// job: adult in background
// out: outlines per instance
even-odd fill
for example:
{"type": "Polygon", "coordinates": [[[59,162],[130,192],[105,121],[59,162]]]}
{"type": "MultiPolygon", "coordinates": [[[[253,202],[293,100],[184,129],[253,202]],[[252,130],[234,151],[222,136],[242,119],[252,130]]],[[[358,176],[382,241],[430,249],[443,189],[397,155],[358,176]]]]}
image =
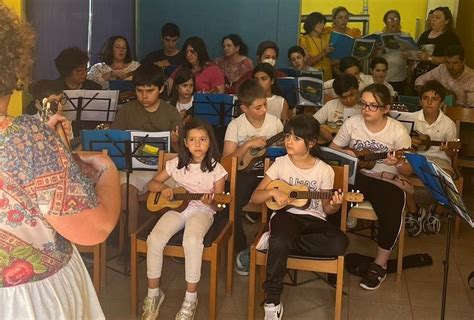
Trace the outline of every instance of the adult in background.
{"type": "Polygon", "coordinates": [[[236,93],[236,85],[245,73],[253,69],[253,63],[247,56],[248,52],[248,48],[239,35],[235,34],[230,34],[223,37],[222,44],[224,55],[216,59],[215,62],[224,72],[226,85],[225,86],[226,93],[236,93]]]}
{"type": "MultiPolygon", "coordinates": [[[[389,83],[399,95],[405,95],[408,74],[407,59],[402,54],[401,50],[386,50],[386,48],[382,47],[379,55],[386,60],[388,64],[386,79],[389,83]]],[[[390,33],[397,34],[401,36],[409,36],[411,34],[401,31],[401,18],[400,13],[396,10],[389,10],[384,14],[383,21],[385,26],[381,33],[390,33]]]]}
{"type": "Polygon", "coordinates": [[[86,52],[76,47],[70,47],[61,51],[54,61],[57,69],[60,76],[57,80],[63,90],[77,90],[81,89],[88,90],[101,90],[102,86],[94,81],[87,79],[87,65],[89,58],[86,52]]]}
{"type": "Polygon", "coordinates": [[[437,7],[433,12],[430,21],[430,29],[422,33],[417,43],[423,49],[417,55],[417,59],[421,60],[416,65],[414,69],[414,79],[425,73],[446,62],[446,50],[451,45],[461,45],[460,40],[453,30],[453,17],[449,7],[437,7]]]}
{"type": "Polygon", "coordinates": [[[180,29],[176,24],[172,23],[167,23],[162,26],[161,32],[161,41],[163,45],[163,48],[150,53],[142,60],[141,64],[146,64],[153,63],[162,68],[170,66],[181,66],[184,62],[184,58],[182,52],[178,49],[177,44],[179,40],[180,36],[180,29]]]}
{"type": "Polygon", "coordinates": [[[108,81],[111,80],[131,80],[134,69],[135,70],[139,67],[140,63],[132,59],[131,49],[127,40],[124,36],[116,35],[109,38],[104,45],[101,54],[102,62],[96,64],[91,67],[88,73],[87,77],[92,80],[101,84],[101,86],[105,89],[109,88],[108,81]]]}
{"type": "Polygon", "coordinates": [[[27,85],[31,71],[34,37],[32,30],[1,2],[0,5],[1,37],[0,60],[2,79],[0,83],[0,281],[0,319],[105,319],[89,275],[79,254],[72,242],[84,245],[93,245],[104,241],[115,226],[119,211],[119,191],[117,170],[109,157],[102,154],[81,159],[83,172],[52,128],[65,118],[55,115],[46,125],[28,114],[15,118],[7,116],[8,106],[12,92],[27,85]]]}
{"type": "Polygon", "coordinates": [[[305,49],[306,53],[307,53],[306,64],[316,69],[324,71],[323,72],[325,82],[333,78],[332,75],[331,63],[327,55],[334,50],[334,49],[329,42],[329,32],[325,32],[324,27],[326,23],[326,17],[318,12],[313,12],[307,16],[303,26],[305,33],[299,40],[300,46],[305,49]]]}

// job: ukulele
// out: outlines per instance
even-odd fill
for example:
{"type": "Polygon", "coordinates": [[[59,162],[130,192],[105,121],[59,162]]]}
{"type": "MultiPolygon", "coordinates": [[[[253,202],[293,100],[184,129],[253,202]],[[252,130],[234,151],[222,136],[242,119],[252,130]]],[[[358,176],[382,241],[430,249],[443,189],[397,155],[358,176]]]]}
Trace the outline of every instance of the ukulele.
{"type": "MultiPolygon", "coordinates": [[[[423,134],[419,133],[414,137],[412,137],[412,143],[418,152],[419,151],[424,151],[428,150],[431,146],[436,146],[445,147],[442,145],[446,143],[446,145],[445,149],[450,150],[457,152],[461,149],[462,144],[460,140],[460,139],[453,141],[442,142],[442,141],[431,140],[430,136],[423,134]],[[415,144],[413,144],[413,138],[420,141],[415,144]]],[[[444,149],[445,148],[440,148],[440,150],[444,149]]]]}
{"type": "Polygon", "coordinates": [[[241,159],[239,159],[238,166],[238,171],[246,171],[252,168],[255,162],[256,162],[264,157],[266,152],[266,149],[276,142],[284,138],[285,134],[283,131],[266,140],[265,146],[261,148],[251,148],[243,155],[241,159]]]}
{"type": "MultiPolygon", "coordinates": [[[[386,159],[390,152],[383,152],[375,153],[365,147],[363,150],[357,151],[353,149],[349,149],[355,153],[355,155],[358,159],[358,169],[372,169],[375,165],[377,160],[386,159]]],[[[404,152],[410,152],[415,151],[411,148],[404,149],[400,149],[395,151],[395,157],[399,159],[404,159],[404,152]]]]}
{"type": "MultiPolygon", "coordinates": [[[[309,191],[309,188],[305,185],[290,185],[283,181],[279,180],[274,180],[267,186],[266,190],[277,189],[287,194],[290,199],[290,204],[281,206],[276,203],[273,198],[267,201],[266,202],[267,207],[272,210],[279,210],[288,207],[307,208],[310,203],[309,199],[331,199],[334,193],[329,191],[309,191]]],[[[363,194],[356,192],[346,192],[342,194],[342,196],[344,201],[353,202],[363,202],[364,198],[363,194]]]]}
{"type": "MultiPolygon", "coordinates": [[[[147,199],[147,207],[149,211],[154,212],[163,213],[170,210],[181,212],[187,207],[189,201],[194,200],[200,200],[205,193],[188,193],[184,187],[173,188],[173,199],[169,200],[160,193],[150,193],[147,199]]],[[[231,203],[232,197],[229,193],[215,193],[213,199],[217,204],[218,208],[225,208],[225,204],[231,203]]]]}

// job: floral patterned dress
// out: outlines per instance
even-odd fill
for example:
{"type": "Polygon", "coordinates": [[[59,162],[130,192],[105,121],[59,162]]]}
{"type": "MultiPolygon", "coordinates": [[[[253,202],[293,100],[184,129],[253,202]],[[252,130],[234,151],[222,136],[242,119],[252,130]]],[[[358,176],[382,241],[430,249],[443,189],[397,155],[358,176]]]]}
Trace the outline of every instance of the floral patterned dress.
{"type": "Polygon", "coordinates": [[[17,118],[0,117],[0,299],[2,303],[0,310],[0,318],[18,318],[47,317],[82,318],[103,317],[103,315],[87,271],[75,247],[58,233],[54,229],[45,219],[45,215],[63,216],[78,213],[85,209],[97,207],[98,203],[92,182],[84,176],[56,134],[48,127],[32,116],[22,116],[17,118]],[[71,304],[74,308],[66,308],[66,304],[71,304]],[[41,303],[33,303],[41,298],[41,303]],[[22,300],[26,305],[21,305],[22,300]]]}

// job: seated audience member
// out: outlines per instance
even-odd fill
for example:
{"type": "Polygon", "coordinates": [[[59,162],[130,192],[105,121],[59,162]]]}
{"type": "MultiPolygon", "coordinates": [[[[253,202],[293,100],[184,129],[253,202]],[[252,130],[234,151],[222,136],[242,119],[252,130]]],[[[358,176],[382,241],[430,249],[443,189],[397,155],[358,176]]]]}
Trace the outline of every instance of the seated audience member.
{"type": "Polygon", "coordinates": [[[370,81],[370,75],[367,83],[371,84],[372,83],[377,83],[384,84],[389,90],[392,98],[398,95],[391,84],[386,81],[386,77],[388,69],[388,62],[384,58],[380,57],[376,57],[371,60],[369,67],[370,67],[372,81],[370,81]]]}
{"type": "Polygon", "coordinates": [[[437,7],[433,12],[430,19],[429,18],[430,29],[422,33],[418,39],[417,44],[422,49],[417,55],[417,62],[414,69],[414,79],[431,70],[441,64],[446,62],[446,50],[451,45],[461,45],[460,41],[453,28],[454,20],[451,12],[448,7],[437,7]]]}
{"type": "Polygon", "coordinates": [[[287,102],[282,96],[282,92],[276,83],[276,79],[275,77],[276,71],[270,64],[266,63],[260,63],[256,65],[253,71],[253,75],[258,84],[264,88],[267,105],[267,113],[273,115],[279,119],[284,123],[289,119],[289,107],[287,102]]]}
{"type": "MultiPolygon", "coordinates": [[[[408,75],[407,58],[403,55],[401,50],[388,50],[384,47],[381,48],[380,56],[386,60],[388,64],[386,79],[392,86],[399,95],[405,95],[405,93],[408,75]]],[[[389,10],[383,15],[384,28],[380,34],[385,33],[392,33],[404,36],[410,36],[409,33],[401,31],[401,18],[400,13],[396,10],[389,10]]]]}
{"type": "Polygon", "coordinates": [[[307,65],[307,60],[305,51],[302,47],[298,46],[292,46],[288,51],[288,58],[291,63],[293,67],[296,71],[317,71],[319,70],[312,67],[307,65]]]}
{"type": "Polygon", "coordinates": [[[318,12],[313,12],[307,16],[303,26],[305,33],[299,40],[300,46],[307,52],[307,59],[306,63],[316,69],[324,71],[324,80],[327,81],[333,78],[332,73],[331,61],[328,56],[334,49],[329,41],[330,32],[325,31],[324,27],[326,23],[326,17],[322,14],[318,12]]]}
{"type": "Polygon", "coordinates": [[[139,62],[132,60],[132,56],[131,49],[126,38],[120,35],[116,35],[109,38],[104,45],[101,55],[102,62],[93,65],[90,69],[87,76],[91,80],[100,83],[105,90],[109,87],[108,82],[110,80],[131,80],[132,78],[133,71],[139,67],[139,62]]]}
{"type": "Polygon", "coordinates": [[[161,41],[163,45],[163,48],[152,52],[145,56],[141,63],[146,64],[153,63],[160,67],[164,68],[171,65],[178,66],[182,65],[184,62],[184,58],[182,52],[177,48],[177,44],[179,40],[180,36],[180,32],[179,28],[176,24],[172,23],[167,23],[162,26],[161,32],[161,41]]]}
{"type": "Polygon", "coordinates": [[[456,104],[460,105],[474,106],[474,70],[464,64],[465,54],[463,48],[458,45],[448,46],[446,53],[446,62],[417,78],[415,84],[417,90],[429,80],[437,80],[451,93],[455,94],[456,104]]]}
{"type": "MultiPolygon", "coordinates": [[[[441,111],[442,104],[445,97],[445,89],[441,83],[435,80],[428,80],[420,89],[419,97],[422,110],[415,112],[415,130],[421,134],[428,135],[434,141],[439,141],[444,142],[453,141],[457,138],[456,127],[455,123],[441,111]]],[[[414,196],[407,194],[406,202],[407,206],[406,225],[409,236],[416,236],[420,234],[422,230],[428,234],[436,234],[440,231],[441,225],[440,221],[446,209],[440,205],[431,205],[427,214],[425,209],[417,206],[414,196]]],[[[426,151],[417,151],[417,153],[424,155],[427,159],[435,163],[452,176],[454,176],[454,170],[452,166],[451,159],[453,151],[448,149],[444,146],[430,146],[426,151]]],[[[418,138],[413,136],[412,141],[413,146],[418,146],[422,141],[418,138]]]]}
{"type": "Polygon", "coordinates": [[[88,90],[101,90],[102,86],[94,81],[87,79],[87,65],[89,58],[86,52],[76,47],[63,49],[55,59],[55,65],[60,76],[57,80],[63,90],[77,90],[81,89],[88,90]]]}
{"type": "Polygon", "coordinates": [[[253,62],[247,57],[248,51],[247,45],[243,41],[239,35],[235,34],[230,34],[223,37],[222,41],[222,45],[224,53],[224,56],[217,58],[215,62],[224,72],[226,83],[226,93],[236,93],[236,86],[243,75],[247,72],[253,69],[253,62]]]}
{"type": "Polygon", "coordinates": [[[312,116],[318,121],[320,125],[327,125],[320,127],[320,135],[325,141],[330,142],[332,141],[338,129],[342,126],[344,119],[344,113],[347,109],[352,108],[354,109],[354,113],[360,113],[359,96],[359,85],[357,79],[352,75],[343,73],[335,78],[333,84],[334,90],[338,98],[329,101],[312,116]]]}
{"type": "MultiPolygon", "coordinates": [[[[358,59],[353,57],[345,57],[340,60],[339,64],[339,68],[340,72],[338,73],[343,73],[353,75],[358,80],[359,84],[359,91],[361,91],[367,86],[373,82],[372,77],[366,75],[361,72],[362,68],[361,69],[360,63],[358,59]]],[[[332,79],[324,82],[324,91],[325,101],[337,98],[337,96],[333,89],[333,85],[334,79],[332,79]]]]}
{"type": "MultiPolygon", "coordinates": [[[[162,69],[152,63],[151,65],[142,65],[134,72],[133,77],[136,87],[136,92],[137,100],[128,102],[121,107],[114,121],[111,125],[111,129],[128,130],[137,130],[150,132],[171,131],[171,146],[174,151],[177,151],[177,131],[183,124],[182,120],[180,115],[175,107],[160,99],[160,95],[164,89],[164,75],[162,69]]],[[[138,196],[147,191],[146,184],[155,176],[156,172],[152,171],[135,171],[130,175],[129,202],[129,219],[128,228],[129,232],[136,231],[139,208],[138,196]]],[[[126,176],[123,172],[121,175],[121,190],[122,210],[126,209],[126,176]]]]}
{"type": "MultiPolygon", "coordinates": [[[[224,74],[220,68],[210,60],[205,43],[201,38],[195,36],[187,39],[183,45],[183,51],[185,55],[185,62],[183,65],[191,69],[194,75],[195,85],[195,92],[216,93],[224,93],[225,81],[224,74]]],[[[179,68],[173,72],[173,73],[167,81],[168,87],[168,91],[172,89],[175,76],[179,69],[179,68]]]]}
{"type": "Polygon", "coordinates": [[[175,105],[182,118],[183,122],[186,122],[191,119],[193,103],[194,83],[194,75],[190,69],[185,66],[183,66],[177,71],[171,92],[169,101],[171,105],[175,105]]]}

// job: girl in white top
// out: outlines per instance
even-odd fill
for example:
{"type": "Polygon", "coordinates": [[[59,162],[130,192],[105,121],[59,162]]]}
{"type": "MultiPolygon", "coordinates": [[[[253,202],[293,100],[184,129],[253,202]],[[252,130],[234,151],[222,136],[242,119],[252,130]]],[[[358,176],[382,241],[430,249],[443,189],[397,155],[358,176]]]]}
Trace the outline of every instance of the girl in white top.
{"type": "Polygon", "coordinates": [[[276,83],[276,72],[273,66],[267,63],[260,63],[255,66],[253,72],[253,76],[257,81],[264,89],[267,101],[267,113],[274,115],[278,118],[284,123],[289,119],[289,108],[288,104],[285,99],[280,95],[282,95],[281,91],[276,83]]]}
{"type": "Polygon", "coordinates": [[[286,208],[290,203],[289,195],[278,189],[266,189],[273,180],[280,180],[291,185],[306,185],[310,191],[324,191],[333,192],[334,172],[330,166],[321,160],[321,151],[317,143],[319,132],[319,125],[315,119],[306,115],[298,115],[287,122],[284,127],[287,155],[277,158],[270,168],[266,172],[264,177],[251,197],[251,202],[259,204],[271,199],[284,208],[273,214],[270,220],[270,234],[268,242],[266,277],[263,287],[265,291],[265,319],[277,319],[269,315],[283,312],[283,308],[280,302],[280,297],[283,290],[283,279],[286,273],[287,258],[290,253],[309,256],[336,256],[344,254],[348,244],[347,236],[337,227],[326,221],[326,215],[338,212],[342,202],[342,196],[339,192],[334,193],[331,199],[312,199],[308,208],[286,208]]]}
{"type": "Polygon", "coordinates": [[[364,198],[370,202],[378,217],[379,229],[377,240],[378,248],[374,263],[370,265],[368,272],[359,285],[363,288],[369,290],[377,290],[385,279],[387,263],[391,251],[397,240],[401,224],[405,201],[404,191],[394,184],[369,175],[373,173],[384,173],[385,176],[399,173],[408,176],[411,172],[410,164],[396,157],[392,151],[411,147],[411,140],[404,126],[397,121],[387,116],[391,103],[391,96],[386,86],[376,83],[367,87],[362,91],[360,103],[363,107],[361,115],[353,116],[344,122],[330,146],[335,149],[340,150],[354,156],[354,152],[343,148],[350,147],[358,151],[366,148],[375,153],[388,152],[387,158],[377,162],[373,169],[369,170],[363,169],[357,173],[355,187],[364,194],[364,198]]]}
{"type": "Polygon", "coordinates": [[[193,103],[193,94],[195,90],[194,81],[194,75],[191,69],[186,66],[181,66],[178,70],[175,76],[175,80],[173,82],[173,86],[171,90],[170,97],[170,104],[175,105],[183,120],[185,123],[191,119],[193,103]]]}
{"type": "Polygon", "coordinates": [[[380,83],[386,86],[389,90],[392,97],[393,98],[397,96],[398,94],[390,83],[388,83],[386,79],[388,70],[388,63],[384,58],[380,57],[376,57],[371,60],[370,65],[370,69],[372,80],[373,81],[368,81],[368,83],[380,83]]]}
{"type": "Polygon", "coordinates": [[[132,78],[133,71],[140,66],[139,62],[132,60],[131,50],[125,37],[119,35],[110,37],[106,42],[104,46],[101,54],[103,61],[92,66],[88,73],[87,78],[101,84],[104,89],[109,88],[108,80],[131,80],[132,78]]]}
{"type": "Polygon", "coordinates": [[[176,318],[181,319],[193,319],[197,304],[197,288],[201,273],[201,266],[203,247],[203,239],[213,222],[215,213],[218,209],[213,199],[213,193],[223,193],[227,172],[217,161],[219,156],[218,149],[212,128],[209,124],[199,119],[191,119],[182,129],[180,133],[179,150],[178,157],[166,162],[166,169],[162,171],[147,185],[150,192],[161,192],[161,196],[169,200],[173,200],[173,189],[164,183],[171,177],[179,186],[184,187],[189,193],[204,193],[201,199],[190,201],[186,209],[182,212],[168,211],[162,216],[148,237],[147,242],[148,249],[147,258],[148,293],[144,303],[142,319],[157,319],[160,306],[164,299],[164,293],[159,289],[163,259],[163,249],[173,235],[184,228],[183,249],[184,247],[186,280],[187,285],[185,298],[176,318]]]}

